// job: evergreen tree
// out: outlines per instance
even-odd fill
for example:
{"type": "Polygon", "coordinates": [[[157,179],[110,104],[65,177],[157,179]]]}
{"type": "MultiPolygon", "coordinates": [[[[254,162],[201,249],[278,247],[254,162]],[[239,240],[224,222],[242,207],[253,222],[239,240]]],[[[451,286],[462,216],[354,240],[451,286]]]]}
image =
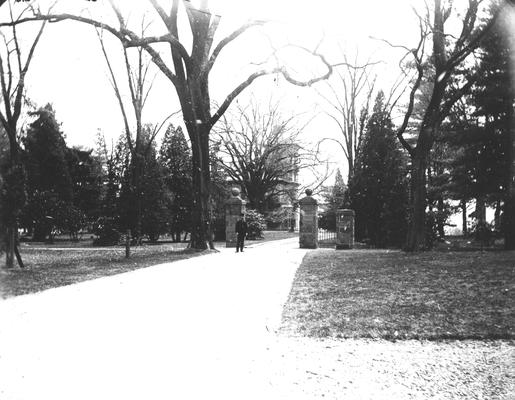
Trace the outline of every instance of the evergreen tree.
{"type": "Polygon", "coordinates": [[[230,193],[231,186],[228,182],[228,177],[222,162],[219,157],[220,151],[220,145],[215,142],[211,142],[211,153],[210,157],[211,189],[210,205],[211,211],[211,223],[215,241],[225,241],[226,237],[225,226],[225,204],[230,193]]]}
{"type": "Polygon", "coordinates": [[[97,140],[97,148],[96,153],[102,165],[102,188],[100,210],[102,218],[110,220],[112,226],[116,225],[117,229],[121,227],[121,209],[120,198],[121,190],[124,178],[129,162],[129,151],[125,134],[120,135],[116,143],[109,148],[102,133],[99,133],[97,140]]]}
{"type": "Polygon", "coordinates": [[[72,205],[73,197],[73,189],[72,182],[66,159],[67,148],[63,134],[55,117],[55,112],[50,104],[30,114],[36,118],[29,126],[26,137],[22,140],[25,148],[24,157],[24,162],[27,175],[27,187],[28,201],[25,211],[25,221],[31,221],[29,228],[33,228],[33,236],[34,240],[52,239],[51,233],[54,228],[66,229],[66,213],[72,205]]]}
{"type": "Polygon", "coordinates": [[[384,108],[384,94],[381,90],[377,95],[371,117],[368,121],[366,129],[358,155],[355,172],[349,184],[349,195],[351,208],[356,211],[356,235],[358,240],[368,239],[372,245],[380,247],[389,246],[399,246],[404,242],[406,235],[408,190],[406,173],[407,169],[406,157],[402,152],[396,138],[389,115],[384,108]]]}
{"type": "Polygon", "coordinates": [[[327,205],[327,209],[320,215],[319,222],[319,227],[333,231],[336,231],[336,211],[344,206],[347,188],[344,182],[340,169],[337,169],[334,185],[327,188],[328,189],[324,197],[325,202],[327,205]]]}
{"type": "Polygon", "coordinates": [[[78,148],[67,148],[66,158],[73,188],[73,203],[76,208],[81,211],[89,222],[92,222],[100,216],[100,202],[102,179],[102,167],[100,159],[92,154],[92,150],[86,150],[78,148]]]}
{"type": "Polygon", "coordinates": [[[170,224],[169,228],[174,240],[180,241],[182,232],[189,232],[191,224],[193,200],[192,183],[192,161],[190,148],[181,127],[175,128],[171,123],[166,131],[160,148],[159,161],[164,168],[165,184],[170,194],[171,200],[169,205],[170,217],[170,224]]]}
{"type": "Polygon", "coordinates": [[[169,193],[165,181],[164,169],[158,161],[155,145],[152,145],[145,159],[142,187],[142,201],[143,205],[142,214],[142,233],[147,236],[151,242],[156,242],[161,234],[166,233],[168,222],[170,218],[169,199],[170,201],[169,193]]]}
{"type": "MultiPolygon", "coordinates": [[[[493,191],[500,192],[500,199],[503,203],[502,229],[504,234],[506,249],[515,249],[515,170],[514,163],[515,141],[514,114],[515,90],[513,85],[514,79],[510,75],[510,65],[513,49],[511,48],[509,35],[504,29],[510,22],[508,15],[503,15],[501,19],[495,24],[481,45],[481,59],[477,74],[478,78],[473,93],[477,116],[484,121],[482,128],[486,145],[481,153],[485,153],[484,168],[491,172],[484,183],[494,187],[493,191]],[[498,176],[494,183],[490,180],[492,176],[498,176]]],[[[491,14],[494,14],[499,4],[494,4],[491,9],[491,14]]]]}

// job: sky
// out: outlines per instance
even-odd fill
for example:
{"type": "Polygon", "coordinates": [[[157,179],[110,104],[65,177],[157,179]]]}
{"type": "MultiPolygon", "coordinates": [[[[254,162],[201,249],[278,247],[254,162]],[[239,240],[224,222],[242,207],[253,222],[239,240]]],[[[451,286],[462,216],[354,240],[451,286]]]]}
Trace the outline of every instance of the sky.
{"type": "MultiPolygon", "coordinates": [[[[398,0],[394,1],[374,0],[259,0],[211,0],[211,10],[222,17],[217,41],[249,19],[267,20],[265,27],[253,29],[235,41],[224,50],[213,70],[210,80],[212,99],[219,104],[231,90],[257,68],[253,63],[262,62],[271,52],[271,44],[295,43],[312,49],[318,45],[331,63],[342,61],[342,49],[356,57],[358,63],[368,60],[380,62],[374,70],[380,85],[386,92],[399,73],[398,61],[403,54],[376,39],[381,38],[394,43],[414,47],[416,43],[417,24],[412,6],[420,7],[422,0],[398,0]]],[[[38,46],[27,80],[27,95],[37,106],[52,103],[67,139],[68,145],[93,147],[96,131],[101,130],[107,138],[116,138],[122,133],[123,125],[120,110],[109,81],[108,72],[95,31],[92,27],[74,22],[59,22],[48,26],[38,46]]],[[[314,143],[324,137],[341,138],[337,127],[325,113],[328,109],[312,88],[299,88],[286,83],[275,76],[257,79],[238,101],[243,102],[251,96],[268,102],[271,97],[280,101],[285,113],[313,114],[313,120],[305,129],[306,140],[314,143]]],[[[145,122],[158,123],[179,108],[174,88],[155,68],[156,77],[143,118],[145,122]]],[[[55,9],[92,16],[115,24],[106,0],[91,2],[84,0],[60,0],[55,9]]],[[[121,84],[125,83],[119,42],[108,37],[106,43],[111,61],[119,74],[121,84]]],[[[123,13],[133,21],[138,21],[142,11],[149,4],[144,0],[119,1],[123,13]]],[[[310,72],[310,59],[293,51],[285,61],[294,70],[300,73],[310,72]]],[[[323,150],[334,168],[340,167],[346,175],[343,153],[337,146],[325,144],[323,150]]],[[[20,28],[28,41],[34,31],[34,27],[20,28]]],[[[45,8],[50,3],[46,0],[32,0],[31,4],[45,8]]],[[[160,22],[156,21],[150,29],[154,32],[163,32],[160,22]]],[[[182,123],[178,115],[170,120],[176,124],[182,123]]],[[[183,20],[182,31],[188,31],[183,20]]],[[[199,1],[191,0],[194,7],[199,1]]]]}

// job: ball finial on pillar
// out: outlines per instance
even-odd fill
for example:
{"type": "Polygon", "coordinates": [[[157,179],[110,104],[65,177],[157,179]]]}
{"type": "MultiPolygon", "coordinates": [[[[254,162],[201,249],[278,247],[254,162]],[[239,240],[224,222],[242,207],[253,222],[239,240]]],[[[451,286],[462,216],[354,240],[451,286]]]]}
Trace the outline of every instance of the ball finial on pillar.
{"type": "Polygon", "coordinates": [[[237,197],[239,196],[241,192],[239,191],[241,190],[235,187],[231,189],[231,192],[232,196],[237,197]]]}
{"type": "Polygon", "coordinates": [[[314,192],[310,189],[307,189],[306,188],[305,193],[307,196],[311,196],[313,193],[314,192]]]}

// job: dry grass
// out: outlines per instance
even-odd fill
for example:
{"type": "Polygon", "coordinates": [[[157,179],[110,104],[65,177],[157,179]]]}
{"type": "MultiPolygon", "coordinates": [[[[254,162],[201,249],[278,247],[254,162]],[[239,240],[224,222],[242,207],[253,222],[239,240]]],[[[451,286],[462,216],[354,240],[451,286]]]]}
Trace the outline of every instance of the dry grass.
{"type": "Polygon", "coordinates": [[[407,339],[515,339],[515,252],[431,252],[419,254],[409,254],[398,251],[364,250],[343,251],[319,250],[307,254],[297,273],[283,316],[283,331],[296,335],[305,335],[311,337],[407,339]]]}
{"type": "MultiPolygon", "coordinates": [[[[16,269],[10,270],[0,269],[0,298],[4,298],[33,293],[48,289],[126,272],[162,263],[175,261],[199,255],[205,253],[187,249],[187,242],[173,243],[163,240],[156,244],[146,244],[142,246],[131,248],[131,258],[126,259],[124,247],[120,246],[98,248],[92,247],[92,238],[86,238],[78,242],[70,242],[67,237],[58,237],[53,244],[39,243],[21,243],[21,249],[22,257],[26,266],[25,270],[16,269]]],[[[264,231],[264,238],[257,241],[246,241],[247,245],[263,242],[283,239],[298,236],[297,233],[282,231],[264,231]]],[[[215,248],[221,248],[226,247],[224,242],[215,242],[215,248]]]]}
{"type": "Polygon", "coordinates": [[[296,237],[298,238],[299,234],[298,232],[280,231],[264,231],[263,234],[264,237],[260,239],[254,240],[246,240],[247,244],[251,245],[255,243],[272,241],[286,239],[296,237]]]}
{"type": "Polygon", "coordinates": [[[15,269],[10,270],[0,269],[0,298],[4,298],[31,293],[84,281],[126,272],[155,265],[160,263],[171,262],[199,255],[204,253],[192,250],[184,250],[178,251],[171,245],[155,245],[132,248],[131,258],[125,258],[125,251],[123,247],[103,248],[82,248],[59,250],[54,247],[41,248],[28,246],[22,247],[22,256],[26,265],[25,270],[15,269]]]}

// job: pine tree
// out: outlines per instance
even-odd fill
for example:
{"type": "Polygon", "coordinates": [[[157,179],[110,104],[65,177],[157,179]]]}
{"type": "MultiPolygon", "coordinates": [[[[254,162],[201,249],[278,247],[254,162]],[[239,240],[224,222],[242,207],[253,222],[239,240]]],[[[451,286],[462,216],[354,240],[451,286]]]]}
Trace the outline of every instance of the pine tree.
{"type": "Polygon", "coordinates": [[[151,242],[157,242],[160,235],[166,233],[167,229],[167,224],[170,218],[169,201],[169,192],[166,187],[164,169],[158,160],[156,152],[155,145],[152,145],[145,158],[142,188],[142,233],[147,236],[151,242]]]}
{"type": "Polygon", "coordinates": [[[344,206],[347,189],[347,187],[344,183],[340,169],[337,169],[335,177],[335,181],[334,185],[327,188],[328,191],[324,197],[324,200],[327,205],[327,209],[320,215],[319,223],[319,227],[329,230],[334,231],[336,230],[336,211],[344,206]]]}
{"type": "Polygon", "coordinates": [[[397,141],[389,114],[384,109],[384,95],[382,91],[377,94],[372,114],[367,124],[361,147],[359,151],[354,175],[349,184],[349,195],[351,207],[356,213],[356,235],[358,240],[368,239],[372,245],[380,247],[389,246],[400,246],[405,240],[407,221],[407,207],[408,195],[406,171],[406,159],[397,141]]]}
{"type": "Polygon", "coordinates": [[[30,114],[36,118],[29,126],[26,136],[23,141],[25,149],[24,156],[24,163],[27,174],[27,186],[28,202],[25,212],[25,221],[32,220],[33,236],[34,240],[52,239],[51,233],[54,227],[64,227],[65,211],[72,205],[73,197],[73,188],[66,158],[67,148],[63,134],[55,117],[55,112],[50,104],[30,114]]]}
{"type": "Polygon", "coordinates": [[[182,232],[189,232],[191,224],[193,200],[192,187],[192,166],[191,151],[181,127],[175,128],[171,123],[165,133],[161,146],[159,156],[159,162],[164,167],[165,184],[170,194],[171,200],[169,205],[170,217],[170,232],[176,241],[180,241],[182,232]]]}
{"type": "Polygon", "coordinates": [[[89,222],[92,222],[100,216],[100,202],[102,178],[102,168],[100,159],[92,154],[92,150],[77,148],[67,148],[66,158],[73,187],[73,203],[76,208],[81,211],[89,222]]]}
{"type": "MultiPolygon", "coordinates": [[[[475,102],[477,108],[476,115],[485,121],[483,128],[485,137],[495,143],[494,154],[490,146],[483,150],[491,154],[485,166],[502,180],[496,184],[496,190],[501,192],[501,198],[503,203],[502,228],[505,240],[505,249],[515,249],[515,141],[514,114],[515,90],[513,84],[515,80],[510,74],[510,64],[513,50],[510,44],[509,32],[504,29],[509,23],[509,15],[503,15],[506,20],[501,19],[495,25],[481,45],[481,59],[477,74],[478,79],[473,93],[475,102]]],[[[491,14],[493,15],[499,5],[493,4],[491,14]]],[[[490,179],[484,182],[491,184],[490,179]]]]}

